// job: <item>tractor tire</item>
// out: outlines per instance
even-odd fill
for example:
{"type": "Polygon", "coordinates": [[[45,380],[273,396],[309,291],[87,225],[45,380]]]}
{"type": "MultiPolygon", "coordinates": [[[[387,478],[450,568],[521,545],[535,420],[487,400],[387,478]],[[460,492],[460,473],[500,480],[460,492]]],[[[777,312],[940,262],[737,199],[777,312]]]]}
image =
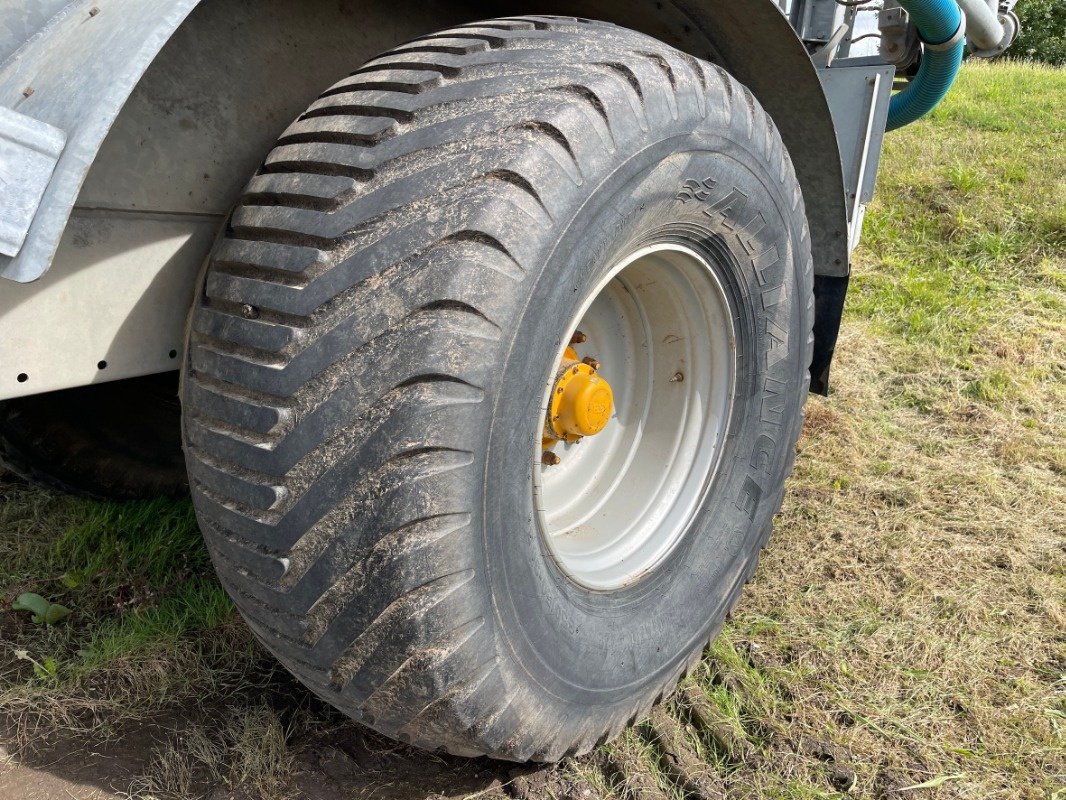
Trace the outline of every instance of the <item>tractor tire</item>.
{"type": "Polygon", "coordinates": [[[209,262],[191,322],[183,394],[185,448],[195,507],[220,578],[257,636],[305,685],[351,717],[399,741],[460,755],[544,761],[587,752],[648,712],[696,664],[755,569],[794,458],[812,351],[813,273],[802,193],[776,127],[748,90],[720,69],[634,31],[582,19],[523,16],[482,22],[420,38],[375,59],[325,92],[285,133],[248,186],[209,262]],[[594,419],[565,441],[545,441],[563,381],[576,375],[588,392],[575,408],[594,419]]]}
{"type": "Polygon", "coordinates": [[[173,372],[41,394],[0,402],[0,466],[25,480],[63,493],[120,501],[182,495],[188,492],[187,474],[181,447],[177,372],[173,372]]]}

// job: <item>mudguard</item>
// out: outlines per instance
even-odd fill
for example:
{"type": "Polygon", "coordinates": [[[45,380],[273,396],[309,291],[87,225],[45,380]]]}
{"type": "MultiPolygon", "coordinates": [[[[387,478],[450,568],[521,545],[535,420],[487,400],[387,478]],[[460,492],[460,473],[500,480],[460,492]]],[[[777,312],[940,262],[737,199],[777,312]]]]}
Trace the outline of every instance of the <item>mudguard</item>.
{"type": "MultiPolygon", "coordinates": [[[[20,130],[38,123],[43,133],[55,128],[67,139],[50,175],[39,175],[43,187],[38,205],[22,215],[28,223],[21,240],[0,252],[0,276],[19,282],[33,281],[48,270],[83,181],[107,133],[142,75],[167,41],[200,0],[77,0],[63,4],[54,0],[39,0],[0,11],[0,105],[17,113],[20,130]]],[[[502,3],[506,13],[543,12],[546,4],[557,12],[599,17],[643,31],[726,67],[752,90],[776,121],[797,167],[810,219],[816,270],[819,274],[845,275],[848,270],[847,216],[840,156],[827,101],[809,56],[774,0],[676,0],[672,3],[639,0],[561,0],[526,9],[523,3],[502,3]]],[[[15,218],[15,192],[0,197],[0,219],[15,218]]],[[[486,14],[499,12],[501,4],[486,5],[486,14]]],[[[0,140],[5,139],[5,119],[0,117],[0,140]]]]}
{"type": "MultiPolygon", "coordinates": [[[[170,37],[199,0],[77,0],[62,7],[8,56],[0,68],[0,105],[33,121],[54,127],[67,137],[20,248],[14,255],[0,255],[0,276],[21,282],[33,281],[48,269],[81,186],[106,135],[141,76],[170,37]]],[[[0,52],[11,51],[15,36],[29,34],[26,28],[38,17],[23,8],[9,8],[0,13],[0,52]]],[[[0,199],[0,218],[7,213],[6,200],[0,199]]],[[[47,9],[49,3],[29,3],[47,9]]],[[[0,126],[0,140],[6,135],[0,126]]]]}

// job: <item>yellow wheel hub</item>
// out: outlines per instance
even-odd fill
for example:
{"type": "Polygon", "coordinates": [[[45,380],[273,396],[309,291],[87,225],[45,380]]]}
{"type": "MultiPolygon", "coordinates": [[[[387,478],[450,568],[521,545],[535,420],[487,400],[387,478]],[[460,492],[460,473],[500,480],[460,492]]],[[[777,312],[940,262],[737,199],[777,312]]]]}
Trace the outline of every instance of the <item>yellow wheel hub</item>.
{"type": "Polygon", "coordinates": [[[575,442],[586,436],[594,435],[605,429],[613,410],[613,392],[608,382],[598,374],[599,363],[591,358],[581,360],[573,347],[567,347],[553,386],[550,406],[543,439],[543,447],[550,448],[560,441],[575,442]]]}

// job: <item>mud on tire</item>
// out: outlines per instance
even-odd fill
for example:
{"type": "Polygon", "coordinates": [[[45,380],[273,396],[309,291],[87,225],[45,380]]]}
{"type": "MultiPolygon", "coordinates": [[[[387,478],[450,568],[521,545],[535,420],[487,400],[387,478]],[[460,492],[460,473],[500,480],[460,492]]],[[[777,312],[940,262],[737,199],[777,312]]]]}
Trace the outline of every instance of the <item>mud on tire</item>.
{"type": "Polygon", "coordinates": [[[775,126],[748,91],[722,71],[636,32],[586,20],[528,17],[488,21],[423,37],[374,60],[326,91],[286,132],[248,187],[213,255],[192,320],[183,392],[185,445],[196,510],[221,578],[257,635],[306,685],[352,717],[402,741],[459,754],[542,761],[586,752],[647,712],[695,664],[755,567],[792,463],[811,355],[812,269],[801,193],[775,126]],[[682,542],[649,576],[614,592],[584,590],[560,572],[537,531],[530,480],[541,453],[533,438],[544,378],[580,298],[612,262],[644,243],[668,237],[708,249],[729,289],[740,353],[736,404],[720,467],[682,542]]]}

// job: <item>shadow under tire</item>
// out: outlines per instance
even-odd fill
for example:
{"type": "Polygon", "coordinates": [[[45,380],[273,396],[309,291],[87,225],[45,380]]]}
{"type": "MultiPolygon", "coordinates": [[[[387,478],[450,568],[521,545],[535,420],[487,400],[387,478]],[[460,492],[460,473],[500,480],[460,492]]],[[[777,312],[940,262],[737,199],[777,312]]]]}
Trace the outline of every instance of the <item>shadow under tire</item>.
{"type": "Polygon", "coordinates": [[[0,402],[0,465],[27,481],[58,491],[100,499],[121,501],[183,495],[189,490],[180,437],[180,408],[177,395],[177,372],[173,372],[46,393],[0,402]]]}
{"type": "MultiPolygon", "coordinates": [[[[813,275],[801,190],[775,126],[747,89],[721,70],[644,35],[603,23],[555,17],[520,17],[477,23],[417,39],[373,60],[325,92],[286,132],[248,186],[211,258],[192,316],[183,390],[184,442],[196,511],[221,580],[260,639],[306,686],[355,719],[401,741],[456,754],[545,761],[587,752],[648,712],[698,660],[753,572],[793,463],[812,351],[813,275]],[[626,259],[662,251],[690,254],[719,288],[733,342],[727,414],[676,537],[641,572],[598,587],[557,553],[548,531],[540,434],[558,360],[589,299],[626,259]]],[[[657,393],[709,379],[706,364],[720,358],[648,325],[663,353],[643,382],[657,393]]],[[[635,299],[656,281],[648,268],[622,288],[635,299]]],[[[624,400],[630,370],[604,363],[624,400]]],[[[594,452],[591,441],[559,449],[563,458],[594,452]]],[[[611,425],[628,425],[629,406],[620,401],[611,425]]],[[[661,295],[687,308],[683,291],[661,295]]]]}

